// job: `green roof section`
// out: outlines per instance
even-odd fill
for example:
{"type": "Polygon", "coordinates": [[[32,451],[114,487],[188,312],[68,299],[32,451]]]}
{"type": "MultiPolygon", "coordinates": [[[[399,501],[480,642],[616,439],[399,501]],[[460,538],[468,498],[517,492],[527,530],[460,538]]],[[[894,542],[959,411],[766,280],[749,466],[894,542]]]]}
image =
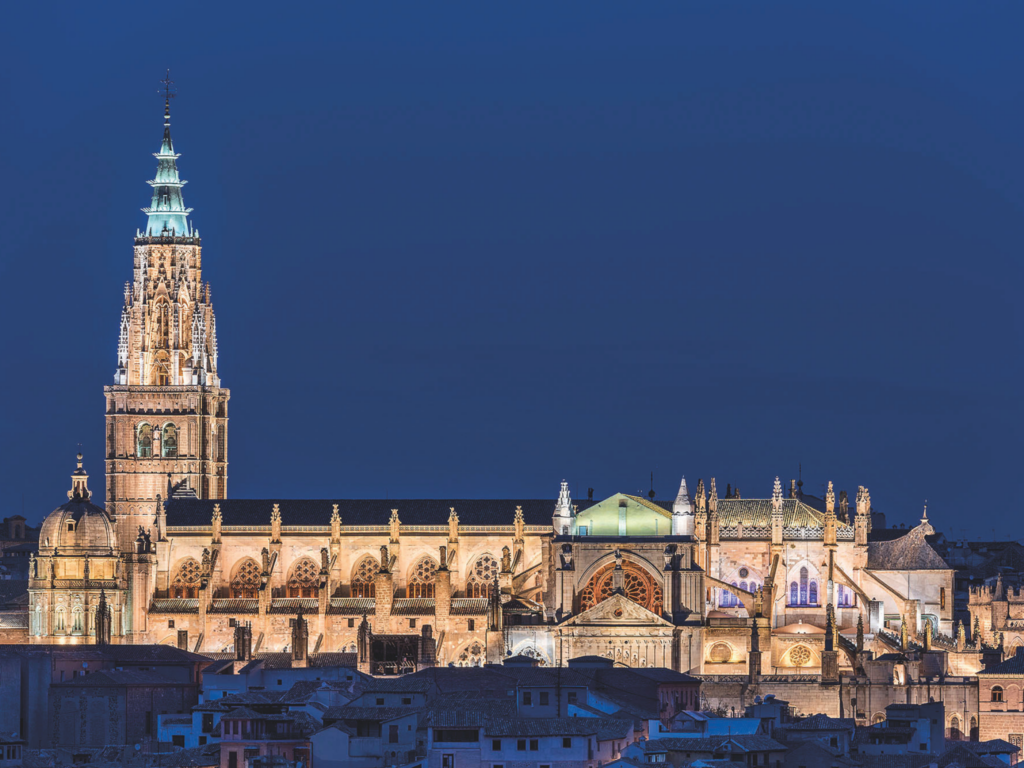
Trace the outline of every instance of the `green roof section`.
{"type": "Polygon", "coordinates": [[[604,536],[651,536],[671,534],[671,513],[642,497],[620,494],[616,494],[578,513],[573,520],[572,534],[579,536],[589,535],[604,536]]]}

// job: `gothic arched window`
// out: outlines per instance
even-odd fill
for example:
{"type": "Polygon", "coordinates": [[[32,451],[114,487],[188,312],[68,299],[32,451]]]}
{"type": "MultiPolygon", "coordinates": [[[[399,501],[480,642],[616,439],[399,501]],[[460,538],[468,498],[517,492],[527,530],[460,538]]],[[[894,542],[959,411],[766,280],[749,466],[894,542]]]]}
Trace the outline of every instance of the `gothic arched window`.
{"type": "Polygon", "coordinates": [[[428,556],[423,556],[413,567],[409,580],[408,597],[418,597],[433,598],[435,594],[435,585],[438,562],[428,556]]]}
{"type": "Polygon", "coordinates": [[[360,560],[353,570],[353,575],[351,583],[351,596],[356,597],[364,597],[371,598],[375,597],[375,579],[379,569],[379,563],[374,557],[367,555],[360,560]]]}
{"type": "Polygon", "coordinates": [[[797,582],[793,581],[790,585],[790,605],[799,605],[799,586],[797,582]]]}
{"type": "Polygon", "coordinates": [[[230,584],[231,596],[235,598],[257,598],[262,579],[260,567],[254,559],[246,558],[236,567],[234,576],[230,584]]]}
{"type": "Polygon", "coordinates": [[[488,597],[493,587],[494,576],[498,573],[498,562],[489,554],[484,554],[479,557],[468,575],[466,586],[466,597],[488,597]]]}
{"type": "Polygon", "coordinates": [[[949,734],[947,738],[952,741],[958,741],[962,740],[962,734],[960,720],[955,714],[951,719],[950,722],[949,734]]]}
{"type": "Polygon", "coordinates": [[[809,585],[809,589],[808,593],[809,597],[809,605],[818,605],[818,598],[817,581],[811,581],[809,585]]]}
{"type": "Polygon", "coordinates": [[[143,423],[138,426],[137,433],[137,455],[142,458],[147,458],[152,456],[153,440],[153,430],[151,425],[147,423],[143,423]]]}
{"type": "Polygon", "coordinates": [[[808,592],[809,572],[805,565],[799,572],[800,596],[799,605],[808,605],[808,592]]]}
{"type": "Polygon", "coordinates": [[[178,453],[178,436],[176,427],[172,422],[164,425],[161,436],[161,451],[163,457],[176,457],[178,453]]]}
{"type": "Polygon", "coordinates": [[[197,598],[200,580],[200,565],[194,558],[189,557],[181,562],[171,584],[171,596],[175,598],[197,598]]]}
{"type": "Polygon", "coordinates": [[[66,631],[66,618],[65,609],[62,607],[57,607],[55,614],[55,626],[54,628],[56,632],[62,632],[66,631]]]}
{"type": "Polygon", "coordinates": [[[316,597],[319,583],[319,568],[311,558],[303,557],[293,565],[287,582],[287,596],[292,597],[316,597]]]}

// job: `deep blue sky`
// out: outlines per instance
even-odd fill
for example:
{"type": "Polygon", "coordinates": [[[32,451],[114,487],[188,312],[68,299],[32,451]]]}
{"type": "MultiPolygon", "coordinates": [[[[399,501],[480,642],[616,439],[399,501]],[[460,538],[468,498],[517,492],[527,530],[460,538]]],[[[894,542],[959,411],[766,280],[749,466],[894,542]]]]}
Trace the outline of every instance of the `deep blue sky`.
{"type": "Polygon", "coordinates": [[[112,381],[122,285],[131,275],[132,236],[143,223],[162,128],[158,81],[168,66],[179,86],[172,128],[217,313],[223,382],[232,389],[229,494],[238,497],[555,497],[563,476],[583,493],[646,492],[652,469],[659,497],[673,495],[681,474],[739,484],[744,496],[768,496],[774,476],[794,477],[801,461],[808,491],[869,485],[874,503],[894,521],[915,522],[926,497],[935,523],[954,535],[1021,537],[1024,525],[1014,511],[1022,463],[1021,255],[1024,202],[1024,6],[998,3],[702,3],[332,4],[316,12],[299,3],[178,3],[6,6],[0,39],[0,272],[4,375],[0,379],[0,481],[7,515],[23,508],[33,522],[62,501],[80,442],[97,492],[102,490],[103,386],[112,381]]]}

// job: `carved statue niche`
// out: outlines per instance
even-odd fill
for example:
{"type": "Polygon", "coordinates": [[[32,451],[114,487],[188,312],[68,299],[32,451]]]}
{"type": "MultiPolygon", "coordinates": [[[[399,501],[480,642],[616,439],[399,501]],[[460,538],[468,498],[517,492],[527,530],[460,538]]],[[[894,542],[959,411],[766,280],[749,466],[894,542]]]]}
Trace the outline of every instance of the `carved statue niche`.
{"type": "Polygon", "coordinates": [[[321,572],[326,573],[329,569],[329,554],[327,548],[321,548],[320,552],[321,558],[321,572]]]}
{"type": "Polygon", "coordinates": [[[503,572],[507,573],[511,571],[511,554],[508,546],[503,546],[502,551],[501,568],[503,572]]]}
{"type": "Polygon", "coordinates": [[[621,570],[623,560],[622,555],[619,549],[614,550],[615,568],[617,570],[621,570]]]}
{"type": "Polygon", "coordinates": [[[563,570],[573,570],[573,550],[572,545],[568,543],[564,543],[561,548],[561,566],[563,570]]]}
{"type": "Polygon", "coordinates": [[[387,545],[381,545],[380,550],[380,572],[387,573],[390,569],[390,559],[387,545]]]}

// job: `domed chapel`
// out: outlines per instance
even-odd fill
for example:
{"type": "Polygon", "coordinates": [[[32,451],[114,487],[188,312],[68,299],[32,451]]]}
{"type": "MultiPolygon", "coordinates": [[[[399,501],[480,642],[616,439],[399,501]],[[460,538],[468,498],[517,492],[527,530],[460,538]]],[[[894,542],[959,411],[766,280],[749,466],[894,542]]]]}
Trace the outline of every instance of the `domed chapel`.
{"type": "Polygon", "coordinates": [[[168,643],[200,653],[290,653],[298,664],[322,656],[382,675],[433,665],[479,665],[524,653],[549,666],[593,654],[630,667],[668,667],[682,672],[728,675],[803,673],[826,677],[856,666],[858,653],[875,641],[905,651],[925,642],[953,642],[953,572],[928,543],[933,532],[926,518],[908,531],[874,530],[869,490],[860,487],[852,504],[830,484],[823,499],[767,476],[763,498],[745,498],[731,487],[721,497],[715,481],[681,482],[675,498],[662,501],[622,493],[603,499],[572,499],[566,482],[548,499],[323,499],[237,499],[228,497],[228,407],[230,394],[219,378],[217,330],[210,283],[202,281],[202,243],[183,201],[167,101],[146,229],[135,234],[131,279],[124,288],[114,381],[106,389],[106,505],[93,504],[80,456],[67,501],[46,517],[30,574],[27,643],[168,643]]]}

